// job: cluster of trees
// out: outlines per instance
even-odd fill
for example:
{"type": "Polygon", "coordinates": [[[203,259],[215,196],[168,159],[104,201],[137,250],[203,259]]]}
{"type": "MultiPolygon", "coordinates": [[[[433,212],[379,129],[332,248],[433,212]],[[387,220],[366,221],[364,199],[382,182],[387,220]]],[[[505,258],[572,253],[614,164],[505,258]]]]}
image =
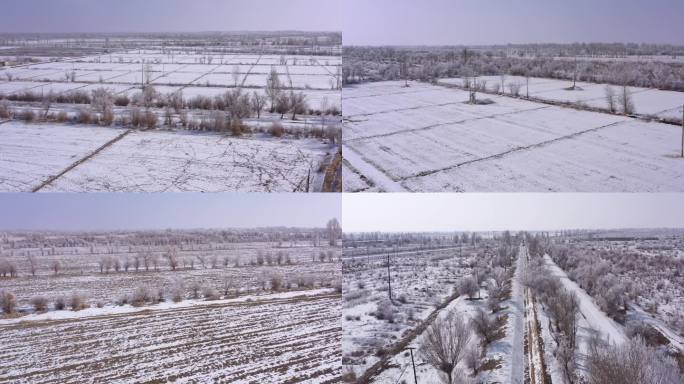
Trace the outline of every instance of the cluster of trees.
{"type": "Polygon", "coordinates": [[[429,81],[446,77],[462,77],[506,74],[510,75],[539,77],[643,87],[649,87],[670,90],[684,91],[684,63],[650,60],[640,61],[578,59],[580,52],[575,52],[564,57],[545,56],[525,57],[503,53],[495,49],[474,50],[464,47],[447,47],[431,49],[424,49],[377,47],[353,47],[344,47],[343,54],[344,58],[342,76],[343,84],[372,81],[411,79],[429,81]]]}
{"type": "MultiPolygon", "coordinates": [[[[194,270],[198,266],[203,269],[219,269],[233,267],[237,268],[245,265],[256,266],[276,266],[293,265],[297,262],[292,259],[289,253],[282,250],[274,252],[269,252],[258,250],[256,256],[250,259],[247,263],[243,263],[239,254],[234,257],[211,255],[203,253],[185,257],[180,257],[177,249],[173,248],[160,254],[150,251],[144,251],[138,252],[131,256],[119,256],[107,254],[103,255],[97,259],[97,265],[99,272],[103,274],[116,273],[140,272],[141,270],[158,272],[162,267],[162,263],[165,263],[167,270],[175,271],[184,270],[194,270]]],[[[15,263],[3,258],[0,262],[0,277],[7,278],[15,278],[19,276],[19,271],[15,263]]],[[[312,262],[335,262],[335,251],[331,249],[312,254],[312,262]]],[[[35,276],[39,269],[38,262],[34,256],[30,255],[26,257],[30,275],[35,276]]],[[[55,275],[59,274],[65,266],[57,259],[53,259],[48,262],[49,270],[55,275]]]]}
{"type": "Polygon", "coordinates": [[[570,278],[594,298],[595,302],[605,313],[618,322],[623,323],[627,308],[628,300],[635,299],[638,294],[635,284],[631,280],[623,281],[613,272],[611,263],[603,259],[598,252],[587,250],[581,251],[575,248],[561,247],[556,247],[551,250],[550,255],[559,267],[565,270],[570,278]]]}
{"type": "Polygon", "coordinates": [[[474,378],[479,372],[482,366],[482,358],[488,345],[502,336],[501,329],[503,325],[498,317],[492,315],[482,308],[478,308],[470,319],[451,311],[446,316],[437,318],[425,331],[420,349],[421,357],[426,362],[442,374],[442,382],[447,384],[464,383],[475,383],[474,378]],[[459,366],[467,368],[470,372],[464,372],[459,366]]]}
{"type": "Polygon", "coordinates": [[[554,354],[558,361],[565,379],[570,383],[575,382],[576,369],[575,350],[579,311],[579,301],[575,294],[563,288],[559,280],[546,270],[543,260],[539,257],[533,257],[528,266],[526,285],[543,304],[546,311],[552,321],[550,325],[551,333],[558,348],[554,354]]]}
{"type": "MultiPolygon", "coordinates": [[[[241,291],[234,281],[227,276],[223,277],[218,287],[209,283],[201,283],[196,281],[186,284],[181,278],[173,280],[169,286],[155,288],[149,285],[143,285],[136,287],[132,292],[122,295],[113,303],[120,306],[128,304],[135,306],[153,305],[168,300],[175,302],[180,302],[187,299],[196,299],[215,300],[236,297],[243,293],[277,292],[295,289],[312,289],[318,286],[333,287],[341,294],[341,283],[334,280],[319,278],[309,275],[296,275],[286,279],[276,273],[269,276],[262,276],[256,279],[255,286],[256,291],[252,291],[248,285],[246,291],[241,291]]],[[[51,302],[53,310],[62,310],[69,309],[76,311],[91,307],[87,295],[82,292],[73,292],[70,296],[58,295],[52,301],[43,295],[32,296],[29,301],[35,312],[44,312],[49,310],[51,302]]],[[[0,310],[7,315],[15,314],[17,310],[17,299],[14,294],[6,290],[0,290],[0,310]]],[[[103,301],[98,301],[94,304],[100,308],[105,305],[103,301]]]]}

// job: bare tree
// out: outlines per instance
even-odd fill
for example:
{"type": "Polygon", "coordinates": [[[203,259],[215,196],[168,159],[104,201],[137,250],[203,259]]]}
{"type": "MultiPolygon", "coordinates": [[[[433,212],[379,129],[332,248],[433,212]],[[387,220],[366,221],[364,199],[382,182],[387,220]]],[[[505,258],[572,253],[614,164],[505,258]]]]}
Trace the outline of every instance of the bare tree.
{"type": "Polygon", "coordinates": [[[271,108],[270,112],[274,112],[282,91],[282,84],[279,78],[279,75],[275,67],[272,67],[269,75],[267,79],[266,89],[265,87],[266,94],[270,100],[271,108]]]}
{"type": "Polygon", "coordinates": [[[294,93],[296,92],[291,92],[290,96],[290,100],[289,107],[292,114],[292,120],[296,120],[296,114],[301,114],[305,113],[307,108],[306,95],[302,92],[294,93]]]}
{"type": "Polygon", "coordinates": [[[328,236],[328,241],[330,246],[336,246],[339,238],[341,237],[342,231],[339,221],[335,217],[327,222],[326,227],[327,232],[328,236]]]}
{"type": "Polygon", "coordinates": [[[37,263],[35,259],[32,255],[29,254],[28,256],[29,270],[32,276],[35,276],[37,271],[37,263]]]}
{"type": "Polygon", "coordinates": [[[634,113],[634,104],[632,100],[631,94],[627,86],[623,85],[620,93],[618,96],[618,102],[624,115],[629,115],[634,113]]]}
{"type": "Polygon", "coordinates": [[[613,113],[617,111],[617,105],[615,92],[612,86],[610,85],[606,85],[605,90],[605,96],[609,111],[613,113]]]}
{"type": "Polygon", "coordinates": [[[498,332],[498,328],[497,323],[495,318],[489,314],[482,308],[478,308],[475,313],[471,319],[471,323],[474,330],[485,342],[487,344],[488,344],[495,340],[498,332]]]}
{"type": "Polygon", "coordinates": [[[235,88],[236,87],[237,89],[240,78],[240,69],[239,65],[234,65],[232,69],[232,76],[234,84],[235,88]]]}
{"type": "Polygon", "coordinates": [[[54,260],[50,263],[50,267],[51,269],[54,273],[56,275],[58,274],[61,268],[61,264],[60,264],[59,260],[54,260]]]}
{"type": "Polygon", "coordinates": [[[426,330],[423,343],[421,346],[421,353],[426,362],[446,375],[446,384],[454,384],[454,370],[460,361],[462,361],[466,355],[467,349],[470,342],[473,337],[472,331],[463,317],[452,312],[448,314],[445,318],[437,318],[433,324],[426,330]]]}
{"type": "Polygon", "coordinates": [[[257,118],[260,118],[260,114],[263,109],[264,109],[267,99],[267,97],[256,91],[254,91],[251,98],[250,102],[253,110],[257,115],[257,118]]]}

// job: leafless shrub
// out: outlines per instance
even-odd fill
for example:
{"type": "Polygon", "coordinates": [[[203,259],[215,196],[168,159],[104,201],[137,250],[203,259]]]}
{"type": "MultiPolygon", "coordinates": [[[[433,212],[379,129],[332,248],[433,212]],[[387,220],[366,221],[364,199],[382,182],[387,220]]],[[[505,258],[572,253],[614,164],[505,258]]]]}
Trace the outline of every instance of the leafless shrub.
{"type": "Polygon", "coordinates": [[[37,312],[43,312],[47,310],[48,304],[48,300],[46,297],[42,296],[36,296],[31,298],[30,302],[31,304],[37,312]]]}
{"type": "Polygon", "coordinates": [[[202,288],[202,296],[207,300],[217,300],[221,297],[219,293],[214,287],[207,285],[202,288]]]}
{"type": "Polygon", "coordinates": [[[198,299],[199,297],[200,292],[201,288],[200,284],[197,282],[193,282],[190,287],[190,290],[192,294],[192,298],[194,299],[198,299]]]}
{"type": "Polygon", "coordinates": [[[471,300],[475,298],[479,291],[479,287],[476,281],[473,277],[466,277],[461,280],[458,285],[458,291],[460,295],[467,295],[471,300]]]}
{"type": "Polygon", "coordinates": [[[129,105],[131,101],[127,95],[119,95],[114,98],[114,105],[121,107],[125,107],[129,105]]]}
{"type": "Polygon", "coordinates": [[[87,110],[83,109],[82,109],[78,112],[77,117],[77,119],[78,123],[83,124],[90,124],[93,120],[93,116],[91,112],[87,110]]]}
{"type": "Polygon", "coordinates": [[[35,121],[36,117],[36,113],[32,110],[30,109],[26,109],[22,111],[17,115],[17,118],[24,121],[28,123],[35,121]]]}
{"type": "Polygon", "coordinates": [[[54,302],[54,306],[56,310],[64,310],[66,307],[66,298],[62,296],[59,296],[55,298],[54,302]]]}
{"type": "Polygon", "coordinates": [[[512,83],[508,83],[509,90],[511,95],[518,97],[520,94],[520,89],[522,88],[522,84],[518,82],[510,82],[512,83]]]}
{"type": "Polygon", "coordinates": [[[498,332],[498,327],[496,319],[485,311],[484,309],[478,308],[475,313],[471,319],[472,328],[484,341],[486,345],[487,345],[496,339],[496,336],[498,332]]]}
{"type": "Polygon", "coordinates": [[[144,116],[144,123],[146,128],[151,129],[155,128],[157,126],[158,122],[158,118],[156,114],[150,110],[146,110],[144,116]]]}
{"type": "Polygon", "coordinates": [[[152,291],[149,287],[145,286],[138,286],[135,290],[131,295],[130,300],[131,305],[136,306],[143,306],[147,303],[153,301],[153,295],[152,291]]]}
{"type": "Polygon", "coordinates": [[[84,294],[77,292],[73,292],[69,299],[69,307],[74,311],[79,311],[79,310],[87,308],[86,299],[84,294]]]}
{"type": "Polygon", "coordinates": [[[380,301],[377,305],[377,308],[374,314],[377,319],[381,320],[385,320],[390,323],[394,323],[395,319],[395,313],[394,308],[391,302],[388,299],[380,301]]]}
{"type": "Polygon", "coordinates": [[[144,121],[142,111],[138,108],[132,108],[130,111],[130,120],[131,124],[135,127],[139,127],[142,126],[144,121]]]}
{"type": "Polygon", "coordinates": [[[277,122],[273,122],[270,127],[269,130],[269,134],[270,134],[275,137],[282,137],[285,133],[285,129],[281,123],[277,122]]]}
{"type": "Polygon", "coordinates": [[[178,279],[172,285],[170,289],[171,298],[173,302],[180,302],[184,300],[185,296],[185,288],[182,280],[178,279]]]}
{"type": "Polygon", "coordinates": [[[10,292],[2,290],[0,293],[0,307],[5,314],[13,314],[16,310],[16,298],[14,294],[10,292]]]}
{"type": "Polygon", "coordinates": [[[590,384],[650,383],[668,384],[676,384],[681,383],[681,377],[677,366],[674,360],[655,349],[647,346],[643,340],[637,337],[621,345],[613,345],[595,340],[591,344],[587,359],[588,379],[590,384]]]}
{"type": "Polygon", "coordinates": [[[68,121],[68,116],[67,112],[62,110],[58,112],[56,117],[56,121],[60,123],[64,123],[68,121]]]}
{"type": "Polygon", "coordinates": [[[1,102],[0,100],[0,118],[7,119],[11,118],[11,111],[9,105],[9,104],[6,100],[2,100],[1,102]]]}
{"type": "Polygon", "coordinates": [[[277,292],[282,288],[282,277],[278,276],[279,275],[275,275],[271,277],[270,282],[270,287],[272,291],[277,292]]]}

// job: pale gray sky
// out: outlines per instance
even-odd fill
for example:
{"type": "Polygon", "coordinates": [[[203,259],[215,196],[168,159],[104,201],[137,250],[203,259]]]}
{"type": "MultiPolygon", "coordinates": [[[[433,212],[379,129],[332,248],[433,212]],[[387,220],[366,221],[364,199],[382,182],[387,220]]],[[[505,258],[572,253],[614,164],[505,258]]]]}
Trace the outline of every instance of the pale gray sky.
{"type": "Polygon", "coordinates": [[[245,228],[279,226],[304,227],[324,227],[327,221],[334,217],[340,219],[341,197],[337,194],[259,193],[221,193],[213,194],[191,193],[50,193],[46,194],[0,193],[0,230],[111,230],[215,228],[241,227],[245,228]]]}
{"type": "Polygon", "coordinates": [[[684,194],[670,194],[550,193],[476,193],[458,194],[387,193],[383,194],[344,194],[342,200],[342,225],[345,232],[381,231],[388,232],[456,231],[523,230],[645,228],[684,227],[684,194]]]}
{"type": "Polygon", "coordinates": [[[0,6],[0,32],[184,32],[256,30],[267,31],[279,30],[330,31],[341,31],[341,0],[72,0],[3,0],[0,6]]]}
{"type": "Polygon", "coordinates": [[[553,42],[558,43],[585,42],[635,42],[684,44],[684,0],[572,0],[527,0],[521,1],[495,0],[343,0],[343,43],[351,45],[488,45],[492,44],[553,42]]]}

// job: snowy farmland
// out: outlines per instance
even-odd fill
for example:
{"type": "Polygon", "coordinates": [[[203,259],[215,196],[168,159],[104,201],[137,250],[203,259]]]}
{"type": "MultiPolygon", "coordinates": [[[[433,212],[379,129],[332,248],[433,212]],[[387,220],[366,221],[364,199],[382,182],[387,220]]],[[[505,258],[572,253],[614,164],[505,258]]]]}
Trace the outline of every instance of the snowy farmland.
{"type": "Polygon", "coordinates": [[[79,233],[41,232],[14,232],[2,234],[0,254],[0,297],[3,303],[0,324],[4,346],[0,354],[0,382],[76,382],[93,378],[109,382],[124,382],[160,379],[182,382],[226,381],[240,383],[261,382],[324,383],[340,381],[341,303],[340,248],[327,246],[327,232],[323,229],[266,229],[255,230],[218,230],[79,233]],[[12,311],[7,311],[7,294],[12,295],[15,304],[12,311]],[[59,351],[60,359],[49,358],[55,351],[59,351]],[[50,362],[36,367],[35,360],[50,362]],[[74,342],[64,345],[64,337],[74,342]]]}
{"type": "Polygon", "coordinates": [[[0,191],[96,192],[101,191],[142,192],[185,191],[206,192],[236,191],[245,192],[325,192],[341,189],[340,148],[341,96],[339,47],[331,43],[320,45],[300,42],[319,41],[317,36],[288,37],[281,46],[273,46],[273,36],[245,33],[241,35],[191,36],[187,40],[164,37],[160,39],[107,38],[78,41],[47,39],[39,41],[21,40],[5,51],[18,53],[0,70],[0,191]]]}
{"type": "Polygon", "coordinates": [[[509,191],[514,192],[571,191],[684,191],[684,169],[680,157],[681,127],[618,116],[551,105],[498,95],[478,94],[479,100],[489,99],[490,103],[468,104],[469,93],[458,89],[413,82],[407,88],[400,80],[347,86],[343,90],[344,130],[343,134],[345,191],[408,191],[421,192],[444,191],[509,191]]]}
{"type": "MultiPolygon", "coordinates": [[[[27,124],[20,122],[7,122],[0,125],[0,134],[4,138],[0,144],[0,189],[4,191],[31,191],[38,188],[42,191],[119,191],[132,192],[199,191],[213,192],[222,191],[304,191],[309,170],[319,165],[330,151],[329,146],[316,140],[278,139],[267,137],[235,138],[218,133],[178,131],[141,131],[109,127],[55,124],[27,124]]],[[[321,190],[323,181],[322,174],[313,182],[321,190]]]]}
{"type": "Polygon", "coordinates": [[[490,239],[485,241],[477,235],[461,237],[454,243],[443,234],[426,235],[423,241],[418,240],[424,234],[409,234],[416,242],[403,247],[356,247],[352,238],[345,239],[343,262],[343,355],[344,377],[347,382],[371,382],[375,383],[398,382],[414,383],[409,348],[413,348],[416,370],[421,382],[441,382],[441,375],[425,358],[423,345],[428,326],[437,321],[443,321],[454,313],[468,318],[479,314],[486,307],[485,303],[496,302],[496,336],[490,334],[491,340],[481,346],[477,338],[473,338],[472,348],[480,353],[475,363],[478,367],[483,360],[479,378],[487,382],[509,382],[512,375],[522,374],[521,367],[511,360],[511,351],[514,347],[515,321],[522,316],[509,301],[510,289],[510,267],[506,273],[500,266],[510,266],[512,259],[508,250],[497,253],[491,248],[498,245],[490,239]],[[490,283],[497,284],[499,294],[488,290],[490,283]],[[483,283],[480,289],[473,279],[474,276],[483,283]],[[473,286],[466,290],[464,282],[472,282],[473,286]],[[497,297],[489,301],[489,295],[497,297]]]}
{"type": "MultiPolygon", "coordinates": [[[[480,76],[476,81],[488,91],[494,91],[498,92],[502,89],[509,94],[511,85],[520,87],[519,94],[542,100],[582,105],[605,110],[610,110],[606,95],[606,85],[579,81],[573,89],[573,81],[530,77],[529,80],[521,76],[492,76],[480,76]],[[503,79],[503,89],[501,84],[503,79]]],[[[631,96],[634,108],[631,114],[650,116],[654,118],[665,119],[680,123],[683,115],[684,101],[684,92],[670,91],[637,87],[627,87],[627,91],[631,96]]],[[[438,84],[463,86],[465,80],[461,78],[439,79],[438,84]]],[[[616,94],[620,91],[621,87],[612,85],[608,86],[616,94]]]]}
{"type": "Polygon", "coordinates": [[[343,255],[343,378],[347,382],[415,384],[414,375],[420,383],[450,383],[448,373],[465,383],[545,383],[594,382],[602,367],[625,362],[615,355],[602,355],[625,347],[640,356],[642,369],[650,369],[667,383],[681,383],[682,361],[681,286],[682,230],[649,230],[646,236],[624,231],[577,231],[565,234],[509,232],[471,234],[471,238],[444,234],[406,233],[399,235],[377,233],[346,234],[343,255]],[[432,351],[442,351],[438,357],[432,351]]]}

